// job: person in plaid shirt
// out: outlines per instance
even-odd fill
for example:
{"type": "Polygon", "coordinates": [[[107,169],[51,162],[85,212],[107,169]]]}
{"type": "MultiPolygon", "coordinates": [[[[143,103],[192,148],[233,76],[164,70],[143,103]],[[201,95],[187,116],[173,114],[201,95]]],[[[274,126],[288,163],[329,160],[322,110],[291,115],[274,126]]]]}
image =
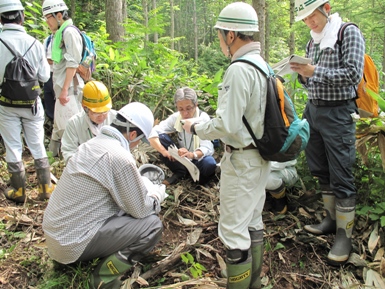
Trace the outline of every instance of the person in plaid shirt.
{"type": "Polygon", "coordinates": [[[338,265],[343,264],[348,260],[352,246],[351,241],[355,212],[355,205],[356,191],[352,169],[355,159],[355,120],[358,116],[357,107],[354,100],[356,96],[355,89],[362,77],[364,62],[365,44],[360,30],[354,26],[348,26],[344,33],[343,42],[341,46],[336,43],[339,30],[343,23],[338,13],[330,14],[331,6],[328,0],[318,0],[314,1],[296,0],[295,4],[296,14],[296,21],[302,20],[310,29],[311,38],[306,48],[306,57],[311,58],[313,63],[307,65],[291,64],[291,69],[299,74],[299,80],[308,90],[308,101],[303,116],[310,124],[311,133],[309,142],[305,151],[308,164],[312,175],[318,178],[326,212],[326,217],[320,224],[304,226],[305,230],[316,235],[336,233],[335,241],[327,257],[327,261],[332,265],[338,265]]]}

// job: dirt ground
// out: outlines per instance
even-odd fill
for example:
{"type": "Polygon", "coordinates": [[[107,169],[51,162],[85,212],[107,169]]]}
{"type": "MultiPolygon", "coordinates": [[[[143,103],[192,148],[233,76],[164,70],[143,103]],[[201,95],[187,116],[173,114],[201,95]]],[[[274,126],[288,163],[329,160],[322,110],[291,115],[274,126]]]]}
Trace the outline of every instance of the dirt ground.
{"type": "MultiPolygon", "coordinates": [[[[289,209],[287,214],[275,216],[270,210],[270,202],[268,196],[263,214],[263,218],[265,226],[264,237],[265,248],[262,281],[264,288],[289,289],[294,288],[385,288],[384,232],[376,224],[361,216],[356,218],[356,223],[353,235],[353,251],[347,264],[341,267],[332,267],[327,264],[325,258],[333,243],[334,236],[314,236],[305,232],[302,227],[306,224],[317,223],[323,216],[322,204],[320,200],[320,195],[313,191],[304,191],[297,187],[288,190],[289,209]]],[[[224,249],[217,235],[217,227],[220,209],[219,198],[219,181],[218,176],[210,188],[200,187],[188,180],[184,180],[168,189],[169,196],[162,206],[161,218],[164,225],[163,237],[151,254],[142,261],[142,273],[136,278],[132,288],[225,288],[226,280],[220,275],[223,268],[224,249]],[[183,263],[180,257],[181,253],[190,253],[194,258],[194,262],[204,266],[206,270],[197,278],[191,278],[190,266],[183,263]]],[[[8,200],[0,192],[0,288],[8,289],[15,288],[38,288],[50,262],[46,249],[41,223],[46,203],[37,201],[36,174],[31,158],[25,152],[25,161],[28,173],[27,202],[22,206],[8,200]]],[[[0,157],[1,188],[5,189],[8,178],[5,168],[5,159],[0,157]]],[[[53,173],[60,178],[61,163],[53,165],[53,173]]],[[[144,158],[139,152],[138,158],[144,158]]]]}

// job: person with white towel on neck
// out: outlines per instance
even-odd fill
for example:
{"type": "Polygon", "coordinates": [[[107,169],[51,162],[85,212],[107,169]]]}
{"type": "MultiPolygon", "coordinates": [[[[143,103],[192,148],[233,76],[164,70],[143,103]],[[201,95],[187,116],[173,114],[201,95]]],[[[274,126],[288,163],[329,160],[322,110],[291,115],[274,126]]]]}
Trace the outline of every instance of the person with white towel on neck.
{"type": "Polygon", "coordinates": [[[311,131],[310,139],[305,152],[310,171],[318,180],[326,212],[326,216],[320,224],[308,225],[303,228],[314,235],[336,234],[334,243],[327,257],[328,263],[336,266],[344,264],[348,260],[352,246],[351,241],[354,222],[356,199],[356,191],[352,169],[355,162],[355,120],[358,115],[357,107],[355,102],[356,94],[355,90],[363,75],[365,44],[363,37],[359,29],[354,24],[345,28],[342,45],[337,44],[339,29],[344,24],[338,13],[331,13],[331,6],[328,0],[319,0],[313,1],[295,0],[296,22],[301,20],[309,27],[312,39],[308,42],[305,56],[312,59],[312,63],[307,65],[292,63],[290,68],[298,73],[300,81],[308,91],[308,102],[302,117],[309,121],[311,131]]]}

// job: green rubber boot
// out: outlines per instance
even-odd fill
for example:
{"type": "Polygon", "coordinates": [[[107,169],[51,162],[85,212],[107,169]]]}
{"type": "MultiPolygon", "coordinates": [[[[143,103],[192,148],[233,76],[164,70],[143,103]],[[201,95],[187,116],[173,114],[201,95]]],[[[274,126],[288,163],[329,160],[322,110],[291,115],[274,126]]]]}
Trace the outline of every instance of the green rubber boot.
{"type": "Polygon", "coordinates": [[[260,289],[261,287],[261,278],[260,276],[262,271],[263,257],[263,230],[258,230],[260,231],[250,231],[251,243],[252,266],[251,276],[250,289],[260,289]]]}
{"type": "Polygon", "coordinates": [[[249,258],[244,262],[236,264],[227,263],[227,289],[248,289],[250,285],[251,279],[251,268],[252,270],[251,258],[249,258]]]}
{"type": "Polygon", "coordinates": [[[336,204],[336,216],[337,228],[335,241],[327,257],[327,262],[331,265],[336,266],[343,265],[348,260],[352,247],[352,243],[351,241],[354,224],[355,210],[355,198],[337,199],[336,204]]]}
{"type": "Polygon", "coordinates": [[[9,162],[8,164],[7,162],[8,170],[9,174],[10,172],[10,187],[5,190],[4,194],[7,199],[14,201],[17,203],[24,203],[26,197],[25,194],[25,181],[26,183],[25,171],[24,167],[23,162],[9,162]]]}
{"type": "Polygon", "coordinates": [[[320,224],[310,225],[308,225],[304,226],[304,230],[305,230],[315,235],[335,234],[336,230],[336,200],[335,195],[330,191],[323,191],[322,194],[324,206],[324,208],[326,212],[326,217],[324,218],[320,224]]]}
{"type": "Polygon", "coordinates": [[[51,178],[50,167],[49,162],[47,157],[45,158],[37,159],[34,161],[36,170],[39,187],[39,190],[38,199],[42,201],[46,199],[49,199],[52,193],[55,188],[55,185],[51,183],[51,178]]]}
{"type": "Polygon", "coordinates": [[[111,255],[101,260],[90,276],[90,289],[118,289],[121,287],[122,283],[119,278],[126,271],[132,267],[132,264],[131,264],[121,256],[119,252],[111,255]]]}

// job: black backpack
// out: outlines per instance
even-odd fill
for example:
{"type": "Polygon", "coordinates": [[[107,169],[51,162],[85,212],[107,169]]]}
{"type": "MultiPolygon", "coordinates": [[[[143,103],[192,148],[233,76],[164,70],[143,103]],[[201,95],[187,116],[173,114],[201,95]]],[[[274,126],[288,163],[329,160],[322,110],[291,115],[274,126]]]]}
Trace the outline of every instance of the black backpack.
{"type": "Polygon", "coordinates": [[[310,130],[309,125],[306,119],[299,119],[294,106],[288,94],[279,78],[277,78],[272,69],[265,61],[261,62],[255,59],[244,56],[233,61],[232,64],[236,62],[245,62],[252,66],[263,74],[267,80],[267,94],[264,124],[264,132],[262,138],[257,139],[244,115],[242,119],[247,129],[251,135],[261,155],[265,160],[281,162],[284,162],[296,159],[299,155],[301,151],[305,149],[309,140],[310,134],[310,130]]]}
{"type": "Polygon", "coordinates": [[[40,94],[41,91],[36,71],[24,57],[35,43],[36,39],[23,55],[13,51],[10,47],[4,40],[0,39],[0,40],[15,57],[6,65],[4,73],[3,81],[1,85],[1,89],[0,104],[4,106],[24,108],[34,108],[36,100],[40,94]]]}

